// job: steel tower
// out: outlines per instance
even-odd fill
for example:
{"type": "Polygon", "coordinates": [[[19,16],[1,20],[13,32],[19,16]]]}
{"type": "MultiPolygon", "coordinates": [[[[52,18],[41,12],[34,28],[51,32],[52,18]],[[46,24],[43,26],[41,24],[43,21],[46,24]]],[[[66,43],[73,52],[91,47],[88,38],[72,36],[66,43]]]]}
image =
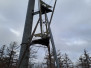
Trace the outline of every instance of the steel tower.
{"type": "MultiPolygon", "coordinates": [[[[55,2],[53,8],[51,8],[53,7],[47,4],[42,0],[38,0],[38,4],[39,10],[35,12],[34,11],[35,0],[29,0],[28,8],[26,18],[24,31],[21,47],[19,59],[18,68],[28,68],[29,56],[30,55],[29,52],[29,47],[34,45],[35,44],[39,44],[47,47],[48,49],[49,54],[49,58],[51,58],[50,54],[50,47],[49,43],[51,42],[53,50],[54,58],[55,58],[55,62],[53,63],[56,63],[57,68],[59,68],[59,63],[57,57],[56,50],[53,37],[50,26],[53,16],[57,0],[55,0],[55,2]],[[34,29],[33,28],[33,33],[32,30],[33,16],[36,15],[37,15],[38,13],[39,17],[34,29]],[[39,25],[40,25],[40,33],[36,34],[35,35],[36,30],[39,25]],[[33,40],[33,38],[34,36],[40,38],[38,39],[33,40]],[[49,20],[48,13],[51,13],[51,16],[49,20]],[[44,17],[44,21],[43,19],[44,17]]],[[[50,68],[51,68],[51,59],[50,60],[50,68]]]]}

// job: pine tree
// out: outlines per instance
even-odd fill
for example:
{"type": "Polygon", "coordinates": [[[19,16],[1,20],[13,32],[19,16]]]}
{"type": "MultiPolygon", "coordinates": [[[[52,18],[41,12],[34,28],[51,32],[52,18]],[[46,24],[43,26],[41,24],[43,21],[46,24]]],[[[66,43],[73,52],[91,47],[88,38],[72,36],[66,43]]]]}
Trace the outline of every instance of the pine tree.
{"type": "Polygon", "coordinates": [[[91,66],[91,59],[89,55],[86,50],[84,50],[84,54],[80,56],[82,57],[79,58],[79,62],[78,66],[82,68],[90,68],[91,66]]]}
{"type": "Polygon", "coordinates": [[[63,68],[74,68],[73,63],[69,58],[67,54],[65,52],[64,58],[62,62],[63,62],[63,68]]]}

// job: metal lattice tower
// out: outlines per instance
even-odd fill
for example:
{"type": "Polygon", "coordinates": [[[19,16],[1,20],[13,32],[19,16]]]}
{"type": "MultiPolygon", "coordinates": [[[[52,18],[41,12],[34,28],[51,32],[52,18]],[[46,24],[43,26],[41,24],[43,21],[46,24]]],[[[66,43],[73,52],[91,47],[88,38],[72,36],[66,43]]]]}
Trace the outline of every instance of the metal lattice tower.
{"type": "MultiPolygon", "coordinates": [[[[49,58],[51,58],[50,54],[50,47],[49,43],[51,42],[53,50],[55,61],[55,62],[57,66],[57,68],[59,68],[59,63],[57,57],[56,50],[53,37],[50,26],[54,12],[57,0],[55,0],[54,7],[53,5],[53,10],[51,10],[52,7],[41,0],[39,0],[38,4],[39,10],[36,12],[34,12],[34,8],[35,0],[29,0],[28,8],[27,13],[25,24],[24,32],[23,37],[22,43],[21,46],[20,54],[19,59],[18,68],[28,68],[29,56],[29,47],[34,44],[39,44],[47,47],[48,49],[49,54],[49,58]],[[33,31],[32,33],[32,28],[33,16],[38,14],[39,16],[39,18],[37,22],[33,31]],[[40,33],[36,34],[35,33],[39,23],[40,27],[40,33]],[[48,17],[48,13],[51,13],[51,17],[49,20],[48,17]],[[35,37],[39,37],[39,39],[33,40],[34,35],[35,37]],[[42,17],[46,18],[45,19],[44,21],[42,17]],[[45,27],[45,30],[42,28],[45,27]]],[[[50,60],[50,68],[51,68],[51,59],[50,60]]]]}

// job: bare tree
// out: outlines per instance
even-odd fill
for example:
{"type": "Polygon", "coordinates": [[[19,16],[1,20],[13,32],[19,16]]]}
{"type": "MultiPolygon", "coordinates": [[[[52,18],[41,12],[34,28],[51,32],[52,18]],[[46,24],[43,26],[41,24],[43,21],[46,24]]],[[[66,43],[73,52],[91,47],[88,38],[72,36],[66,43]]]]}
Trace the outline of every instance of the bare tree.
{"type": "MultiPolygon", "coordinates": [[[[51,65],[52,68],[56,68],[55,61],[53,54],[53,50],[52,49],[50,54],[51,56],[51,64],[52,66],[51,65]]],[[[62,56],[60,52],[60,50],[58,50],[57,53],[57,57],[59,61],[60,67],[61,68],[62,68],[63,63],[62,62],[62,56]]],[[[50,59],[49,54],[47,54],[44,59],[46,60],[47,68],[49,68],[50,66],[49,67],[50,63],[50,59]]]]}
{"type": "Polygon", "coordinates": [[[16,66],[17,58],[16,51],[15,50],[17,46],[17,43],[16,42],[12,42],[12,44],[11,42],[9,46],[8,46],[6,51],[7,51],[6,57],[7,61],[7,66],[8,68],[12,68],[12,67],[16,66]]]}
{"type": "Polygon", "coordinates": [[[0,57],[2,60],[4,53],[5,49],[5,45],[3,45],[0,49],[0,57]]]}
{"type": "Polygon", "coordinates": [[[38,58],[37,57],[36,53],[37,53],[35,49],[32,48],[34,47],[30,47],[30,54],[29,63],[29,67],[31,68],[34,64],[34,60],[38,58]]]}
{"type": "Polygon", "coordinates": [[[17,50],[16,52],[17,43],[15,42],[11,42],[13,43],[9,43],[11,44],[7,46],[3,45],[0,49],[0,68],[15,68],[16,67],[17,59],[18,59],[16,54],[17,50]]]}
{"type": "Polygon", "coordinates": [[[3,66],[4,64],[4,58],[5,54],[4,50],[5,52],[5,47],[7,46],[3,45],[0,49],[0,67],[1,68],[1,67],[4,68],[3,66]]]}

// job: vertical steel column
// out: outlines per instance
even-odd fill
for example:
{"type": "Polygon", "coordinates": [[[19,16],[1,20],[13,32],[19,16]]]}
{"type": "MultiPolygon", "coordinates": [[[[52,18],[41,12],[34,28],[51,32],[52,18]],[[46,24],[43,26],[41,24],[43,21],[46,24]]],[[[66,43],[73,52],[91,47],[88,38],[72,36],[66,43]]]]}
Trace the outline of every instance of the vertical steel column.
{"type": "MultiPolygon", "coordinates": [[[[42,24],[43,22],[42,21],[42,17],[41,6],[41,0],[37,0],[39,1],[39,11],[40,9],[39,13],[40,23],[41,35],[43,34],[42,24]]],[[[43,37],[43,36],[42,35],[42,37],[43,37]]]]}
{"type": "Polygon", "coordinates": [[[49,25],[49,30],[51,41],[52,44],[54,57],[57,65],[57,68],[59,68],[59,62],[57,58],[57,55],[55,46],[53,36],[49,25]]]}
{"type": "MultiPolygon", "coordinates": [[[[57,55],[55,45],[53,37],[50,26],[50,22],[48,20],[48,18],[47,18],[48,28],[50,36],[51,42],[52,44],[54,57],[56,62],[57,68],[61,68],[59,66],[59,62],[57,58],[57,55]]],[[[47,13],[46,16],[47,17],[47,13]]]]}
{"type": "Polygon", "coordinates": [[[50,49],[50,45],[48,45],[48,50],[49,54],[50,66],[49,68],[52,68],[51,58],[50,49]]]}
{"type": "MultiPolygon", "coordinates": [[[[34,8],[35,0],[29,0],[27,12],[26,18],[24,31],[23,36],[21,48],[19,58],[19,64],[21,60],[21,59],[23,56],[24,52],[27,47],[27,43],[29,39],[30,36],[31,38],[32,26],[33,18],[33,14],[34,8]]],[[[17,67],[22,68],[28,68],[29,56],[29,48],[28,48],[25,55],[24,54],[24,58],[23,58],[21,63],[20,66],[17,67]]]]}

